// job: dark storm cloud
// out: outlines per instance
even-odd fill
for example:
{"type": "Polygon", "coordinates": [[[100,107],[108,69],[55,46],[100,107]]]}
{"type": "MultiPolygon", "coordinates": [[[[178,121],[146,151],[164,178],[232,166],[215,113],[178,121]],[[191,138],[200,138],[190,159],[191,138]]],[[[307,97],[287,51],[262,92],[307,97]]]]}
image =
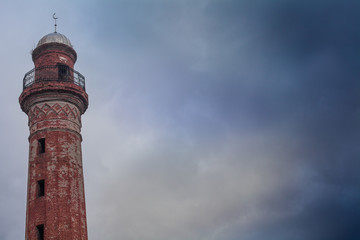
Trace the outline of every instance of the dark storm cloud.
{"type": "MultiPolygon", "coordinates": [[[[300,188],[309,188],[316,183],[320,186],[307,192],[313,199],[294,215],[266,225],[262,230],[257,229],[250,239],[287,239],[295,237],[299,239],[356,239],[359,235],[359,225],[356,220],[359,216],[359,209],[357,205],[360,195],[356,189],[360,180],[355,173],[359,168],[359,105],[359,61],[355,53],[359,51],[359,31],[356,26],[360,21],[358,12],[360,5],[356,2],[332,1],[328,2],[320,1],[311,2],[305,1],[279,1],[265,10],[262,18],[265,29],[264,46],[261,50],[265,56],[273,59],[269,66],[285,73],[290,84],[277,84],[279,75],[273,73],[267,76],[272,85],[262,95],[265,106],[270,110],[265,117],[286,125],[290,123],[287,134],[300,140],[302,151],[290,161],[296,161],[297,158],[310,167],[309,171],[315,172],[316,179],[309,178],[302,181],[300,188]],[[281,89],[284,85],[289,87],[281,89]]],[[[286,193],[280,193],[278,201],[284,203],[290,201],[286,193]]],[[[308,196],[299,195],[300,201],[308,196]]],[[[274,208],[281,212],[281,205],[274,208]]],[[[295,200],[294,205],[287,210],[297,207],[295,200]]]]}
{"type": "Polygon", "coordinates": [[[260,223],[254,227],[255,231],[248,239],[286,239],[297,236],[301,239],[355,239],[359,234],[356,218],[360,215],[356,203],[360,197],[356,190],[360,180],[356,173],[359,169],[359,107],[358,103],[359,83],[359,61],[356,54],[359,50],[359,31],[356,26],[360,21],[358,14],[359,4],[355,2],[328,1],[303,2],[295,1],[276,1],[269,4],[261,3],[246,4],[212,2],[206,7],[210,23],[210,27],[208,44],[215,49],[209,50],[210,66],[212,54],[231,46],[232,42],[241,41],[241,34],[247,34],[254,37],[243,45],[235,48],[233,53],[225,55],[226,62],[215,61],[224,69],[231,70],[230,74],[212,69],[208,82],[192,86],[201,91],[201,99],[195,99],[198,103],[202,101],[211,104],[214,117],[219,118],[221,123],[230,126],[231,131],[237,131],[245,119],[245,126],[255,129],[272,129],[282,135],[296,139],[296,156],[286,156],[286,160],[301,165],[307,166],[302,174],[306,176],[308,171],[316,177],[304,178],[296,185],[297,200],[288,199],[293,186],[279,190],[274,204],[268,199],[261,203],[262,208],[283,212],[295,212],[290,216],[281,218],[270,223],[260,223]],[[247,54],[248,59],[253,66],[247,69],[241,66],[243,53],[247,54]],[[240,22],[245,19],[251,30],[242,28],[240,22]],[[294,210],[301,202],[302,206],[300,210],[294,210]],[[216,77],[222,78],[221,84],[216,77]],[[281,208],[288,202],[287,208],[281,208]],[[202,84],[208,85],[201,89],[202,84]],[[232,34],[226,36],[227,31],[232,34]],[[257,233],[264,231],[264,235],[257,233]]]}

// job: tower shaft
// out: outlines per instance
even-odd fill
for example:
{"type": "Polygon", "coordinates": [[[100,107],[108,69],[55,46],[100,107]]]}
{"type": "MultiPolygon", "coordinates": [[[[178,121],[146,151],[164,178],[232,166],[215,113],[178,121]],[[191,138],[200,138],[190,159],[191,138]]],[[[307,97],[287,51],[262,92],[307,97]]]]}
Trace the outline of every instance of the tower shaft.
{"type": "Polygon", "coordinates": [[[84,77],[72,69],[76,60],[76,53],[72,48],[68,39],[61,34],[53,33],[50,37],[41,39],[37,47],[32,54],[35,68],[24,76],[24,89],[19,99],[22,110],[28,115],[28,122],[30,134],[29,139],[29,154],[28,177],[26,221],[25,240],[34,240],[53,239],[60,240],[87,240],[87,232],[84,185],[81,143],[82,139],[81,134],[81,116],[85,111],[88,105],[88,97],[85,91],[84,77]]]}

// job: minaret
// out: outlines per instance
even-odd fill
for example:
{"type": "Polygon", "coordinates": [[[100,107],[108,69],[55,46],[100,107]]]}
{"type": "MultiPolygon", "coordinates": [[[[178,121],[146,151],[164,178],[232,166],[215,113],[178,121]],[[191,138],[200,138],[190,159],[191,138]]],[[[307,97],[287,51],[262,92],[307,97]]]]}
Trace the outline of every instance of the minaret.
{"type": "Polygon", "coordinates": [[[19,98],[21,108],[28,116],[28,124],[30,132],[29,139],[29,154],[27,200],[25,240],[32,240],[54,239],[58,240],[87,240],[87,230],[83,173],[81,144],[82,138],[80,133],[81,127],[81,116],[86,110],[88,106],[88,96],[85,90],[85,77],[73,69],[76,61],[77,55],[68,38],[56,31],[41,38],[31,55],[35,68],[25,74],[23,81],[23,91],[19,98]]]}

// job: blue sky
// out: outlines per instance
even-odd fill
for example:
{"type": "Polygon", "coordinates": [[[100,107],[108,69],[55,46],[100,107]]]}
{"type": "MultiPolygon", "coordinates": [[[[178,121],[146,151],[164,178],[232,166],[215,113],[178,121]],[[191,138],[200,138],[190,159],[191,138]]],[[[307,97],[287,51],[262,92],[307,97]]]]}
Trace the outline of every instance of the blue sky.
{"type": "Polygon", "coordinates": [[[18,105],[24,74],[33,68],[30,52],[42,36],[54,31],[52,15],[56,11],[58,18],[58,31],[70,39],[79,56],[75,68],[86,77],[86,87],[90,100],[89,108],[83,116],[83,154],[89,239],[156,240],[274,240],[303,239],[310,240],[360,239],[359,144],[359,90],[360,62],[358,56],[360,48],[360,5],[357,1],[233,0],[195,0],[44,1],[2,0],[0,11],[1,47],[0,62],[1,82],[0,107],[2,114],[0,129],[0,240],[24,239],[28,145],[27,118],[18,105]]]}

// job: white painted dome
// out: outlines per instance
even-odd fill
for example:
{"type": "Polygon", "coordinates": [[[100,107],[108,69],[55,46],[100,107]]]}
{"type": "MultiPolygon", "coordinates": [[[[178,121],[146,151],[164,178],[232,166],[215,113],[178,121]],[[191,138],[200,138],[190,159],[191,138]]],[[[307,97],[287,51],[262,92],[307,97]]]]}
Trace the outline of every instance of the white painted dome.
{"type": "Polygon", "coordinates": [[[37,47],[38,47],[43,44],[50,43],[61,43],[69,46],[72,47],[70,40],[64,35],[56,32],[54,32],[46,35],[40,39],[37,45],[37,47]]]}

